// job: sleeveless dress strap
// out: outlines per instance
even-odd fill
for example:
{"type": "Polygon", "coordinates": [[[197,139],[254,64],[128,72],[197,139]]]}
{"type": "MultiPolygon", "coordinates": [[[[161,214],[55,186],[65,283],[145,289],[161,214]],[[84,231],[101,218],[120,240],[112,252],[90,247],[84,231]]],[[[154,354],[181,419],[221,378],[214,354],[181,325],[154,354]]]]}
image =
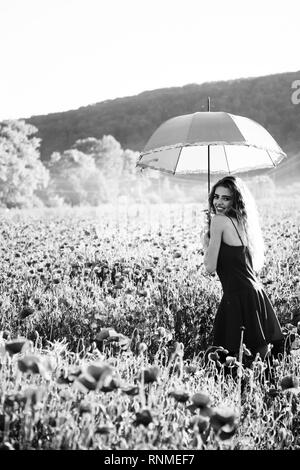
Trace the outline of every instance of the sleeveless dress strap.
{"type": "Polygon", "coordinates": [[[244,246],[244,244],[242,238],[241,238],[236,226],[235,225],[232,219],[228,216],[227,216],[231,221],[240,239],[243,246],[244,246]]]}

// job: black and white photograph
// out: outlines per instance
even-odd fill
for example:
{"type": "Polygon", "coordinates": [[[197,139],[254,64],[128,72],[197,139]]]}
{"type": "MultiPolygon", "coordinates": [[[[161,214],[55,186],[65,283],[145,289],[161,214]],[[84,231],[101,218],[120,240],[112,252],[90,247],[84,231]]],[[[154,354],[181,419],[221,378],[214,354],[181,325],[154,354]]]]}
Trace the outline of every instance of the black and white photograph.
{"type": "Polygon", "coordinates": [[[0,0],[0,34],[1,54],[0,95],[0,450],[15,450],[62,456],[67,451],[92,451],[100,465],[198,465],[206,455],[236,455],[238,451],[300,451],[300,56],[299,35],[300,5],[298,1],[230,0],[0,0]]]}

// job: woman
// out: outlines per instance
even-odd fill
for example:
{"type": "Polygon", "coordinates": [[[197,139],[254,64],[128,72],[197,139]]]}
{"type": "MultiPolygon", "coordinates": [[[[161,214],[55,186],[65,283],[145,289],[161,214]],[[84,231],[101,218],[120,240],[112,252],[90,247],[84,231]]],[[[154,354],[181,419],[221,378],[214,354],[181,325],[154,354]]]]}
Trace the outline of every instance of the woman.
{"type": "Polygon", "coordinates": [[[245,328],[243,341],[254,357],[258,352],[263,359],[267,355],[269,342],[275,345],[281,344],[284,338],[277,318],[268,298],[256,276],[257,272],[262,268],[264,260],[264,245],[255,202],[250,192],[240,178],[232,176],[227,176],[217,182],[212,189],[209,196],[209,209],[214,215],[211,221],[210,230],[203,236],[203,246],[205,251],[204,264],[209,273],[217,272],[223,288],[223,296],[215,318],[213,330],[213,343],[217,346],[222,346],[232,354],[238,354],[241,336],[241,327],[245,328]]]}

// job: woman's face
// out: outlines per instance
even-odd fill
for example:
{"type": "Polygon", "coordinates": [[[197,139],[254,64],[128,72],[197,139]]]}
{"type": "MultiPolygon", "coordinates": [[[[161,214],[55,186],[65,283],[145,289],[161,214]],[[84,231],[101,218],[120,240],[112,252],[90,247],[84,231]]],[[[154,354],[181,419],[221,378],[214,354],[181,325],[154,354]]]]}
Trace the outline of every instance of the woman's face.
{"type": "Polygon", "coordinates": [[[216,214],[225,214],[229,211],[233,204],[233,199],[231,191],[229,189],[222,186],[219,186],[215,188],[215,190],[213,200],[213,205],[216,212],[216,214]]]}

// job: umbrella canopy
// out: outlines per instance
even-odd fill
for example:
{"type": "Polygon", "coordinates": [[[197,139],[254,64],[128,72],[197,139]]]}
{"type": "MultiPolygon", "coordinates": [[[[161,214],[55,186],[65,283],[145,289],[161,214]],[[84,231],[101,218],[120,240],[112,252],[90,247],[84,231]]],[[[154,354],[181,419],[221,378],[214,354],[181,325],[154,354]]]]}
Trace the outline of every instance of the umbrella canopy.
{"type": "Polygon", "coordinates": [[[174,174],[208,173],[223,174],[233,174],[277,166],[286,155],[278,145],[274,139],[263,126],[248,118],[224,112],[212,112],[208,111],[179,116],[170,119],[163,123],[152,135],[140,155],[137,167],[154,169],[174,174]]]}

